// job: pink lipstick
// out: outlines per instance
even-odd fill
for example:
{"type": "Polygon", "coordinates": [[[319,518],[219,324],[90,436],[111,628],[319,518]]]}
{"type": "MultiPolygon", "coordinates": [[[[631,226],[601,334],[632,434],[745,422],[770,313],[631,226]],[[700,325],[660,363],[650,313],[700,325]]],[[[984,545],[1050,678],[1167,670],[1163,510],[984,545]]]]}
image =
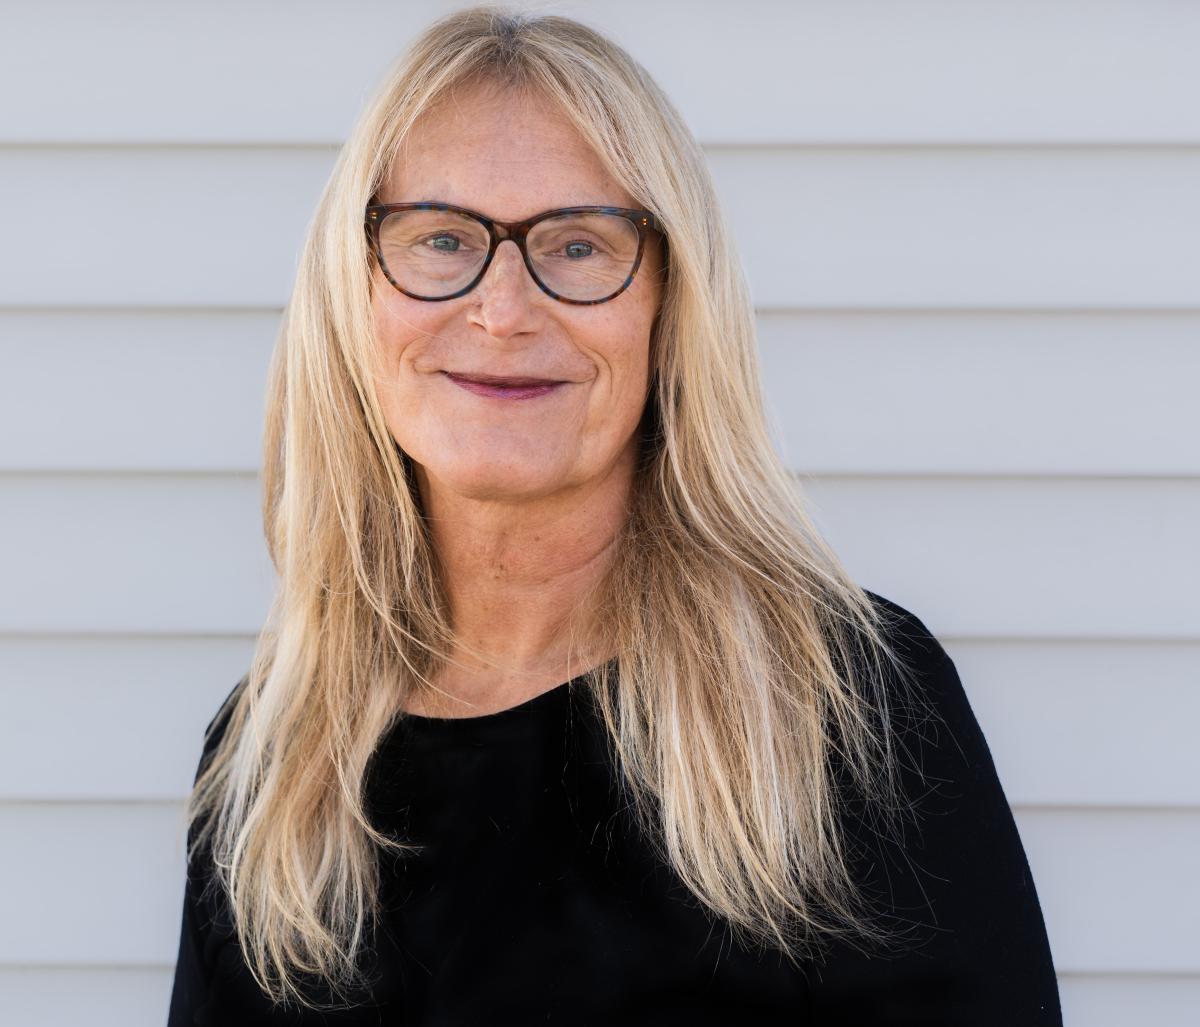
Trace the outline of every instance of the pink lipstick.
{"type": "Polygon", "coordinates": [[[478,375],[465,376],[447,372],[442,372],[454,383],[465,390],[481,396],[504,399],[528,399],[549,394],[565,383],[551,380],[523,377],[502,377],[478,375]]]}

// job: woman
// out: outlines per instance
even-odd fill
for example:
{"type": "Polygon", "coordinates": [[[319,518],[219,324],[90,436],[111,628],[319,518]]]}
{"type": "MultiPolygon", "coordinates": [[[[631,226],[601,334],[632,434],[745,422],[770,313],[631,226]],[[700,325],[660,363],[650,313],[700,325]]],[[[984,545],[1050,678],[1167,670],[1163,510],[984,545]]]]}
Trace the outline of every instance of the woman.
{"type": "Polygon", "coordinates": [[[251,667],[210,724],[190,806],[189,872],[169,1024],[772,1024],[1060,1024],[1056,983],[1038,901],[1015,824],[951,659],[915,615],[856,585],[813,529],[763,427],[751,306],[699,148],[660,89],[626,53],[579,23],[478,9],[462,10],[429,28],[394,72],[347,141],[313,223],[273,364],[266,443],[265,527],[281,585],[251,667]]]}

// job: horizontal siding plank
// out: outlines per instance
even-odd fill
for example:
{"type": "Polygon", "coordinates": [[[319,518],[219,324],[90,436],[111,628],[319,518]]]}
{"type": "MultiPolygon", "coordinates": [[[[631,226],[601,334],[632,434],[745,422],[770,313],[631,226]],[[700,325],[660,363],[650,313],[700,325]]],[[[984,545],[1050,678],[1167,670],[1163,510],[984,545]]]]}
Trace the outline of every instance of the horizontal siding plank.
{"type": "MultiPolygon", "coordinates": [[[[1200,261],[1200,149],[1019,150],[742,148],[710,151],[709,162],[737,241],[756,303],[761,308],[1096,308],[1200,308],[1200,281],[1192,271],[1200,261]]],[[[8,184],[0,203],[9,243],[0,254],[0,307],[283,307],[292,284],[301,240],[334,159],[332,149],[12,148],[0,151],[0,175],[8,184]]]]}
{"type": "MultiPolygon", "coordinates": [[[[577,17],[609,33],[649,67],[700,138],[716,142],[868,141],[1200,141],[1200,118],[1191,99],[1200,88],[1192,43],[1200,27],[1200,13],[1190,4],[1068,3],[1017,8],[1000,0],[960,5],[928,0],[891,4],[701,0],[579,0],[537,6],[577,17]],[[717,59],[729,73],[712,74],[717,59]]],[[[76,3],[23,4],[8,12],[0,49],[0,89],[23,102],[6,104],[0,117],[0,141],[86,142],[329,142],[340,141],[384,69],[431,19],[463,3],[408,0],[402,20],[384,0],[289,4],[287,19],[255,4],[173,6],[168,13],[152,0],[123,0],[116,9],[76,3]],[[323,73],[311,74],[316,54],[323,73]]]]}
{"type": "MultiPolygon", "coordinates": [[[[5,897],[6,922],[22,924],[23,931],[0,933],[0,963],[55,966],[64,964],[169,965],[176,955],[183,876],[183,812],[178,804],[114,805],[0,805],[0,836],[13,840],[0,851],[3,880],[23,882],[5,897]],[[89,873],[79,874],[78,839],[88,838],[89,873]],[[125,928],[114,935],[111,924],[120,922],[125,928]]],[[[1200,842],[1200,811],[1074,811],[1017,809],[1016,816],[1041,901],[1057,969],[1064,973],[1200,973],[1200,940],[1193,929],[1200,912],[1200,888],[1195,880],[1194,855],[1200,842]]]]}
{"type": "Polygon", "coordinates": [[[758,317],[763,380],[781,454],[789,466],[805,474],[1092,474],[1195,475],[1200,469],[1200,404],[1193,401],[1200,378],[1200,315],[1155,313],[815,313],[768,311],[758,317]]]}
{"type": "Polygon", "coordinates": [[[872,308],[1052,308],[1195,307],[1200,304],[1200,282],[1192,270],[1200,259],[1200,195],[1194,184],[1200,169],[1200,150],[1097,150],[1049,149],[801,150],[781,148],[714,152],[711,163],[719,197],[728,210],[756,302],[761,306],[872,308]]]}
{"type": "MultiPolygon", "coordinates": [[[[1194,724],[1200,721],[1200,691],[1194,670],[1200,663],[1200,644],[981,642],[945,639],[988,743],[1010,802],[1016,805],[1200,807],[1200,752],[1193,743],[1194,724]],[[1131,682],[1136,682],[1138,702],[1127,702],[1131,682]]],[[[229,691],[249,666],[254,640],[247,638],[108,638],[0,639],[0,697],[6,716],[0,720],[0,800],[41,801],[182,800],[192,785],[205,726],[229,691]]]]}
{"type": "Polygon", "coordinates": [[[0,149],[0,175],[8,184],[0,203],[10,242],[0,254],[0,306],[69,307],[160,306],[283,307],[291,287],[304,232],[334,161],[333,150],[138,149],[69,150],[53,149],[0,149]]]}
{"type": "Polygon", "coordinates": [[[1086,642],[991,642],[945,639],[945,647],[952,658],[985,734],[1009,801],[1017,805],[1088,806],[1200,806],[1200,747],[1195,745],[1195,724],[1200,722],[1200,643],[1090,641],[1086,642]]]}
{"type": "Polygon", "coordinates": [[[1014,811],[1038,892],[1057,969],[1064,972],[1200,974],[1200,937],[1194,929],[1200,918],[1200,881],[1195,873],[1196,855],[1200,850],[1200,812],[1155,810],[1082,810],[1025,808],[1014,811]]]}
{"type": "Polygon", "coordinates": [[[168,966],[148,967],[0,967],[0,1009],[4,1010],[5,1022],[17,1027],[161,1027],[166,1022],[173,979],[173,968],[168,966]]]}
{"type": "Polygon", "coordinates": [[[1191,583],[1200,578],[1200,546],[1196,545],[1194,525],[1200,522],[1200,481],[1180,479],[867,478],[811,476],[801,481],[816,527],[842,558],[854,578],[917,613],[936,634],[987,637],[1062,638],[1197,639],[1200,629],[1191,583]]]}
{"type": "Polygon", "coordinates": [[[1064,1023],[1070,1027],[1127,1027],[1142,1023],[1148,1027],[1194,1027],[1196,1009],[1200,1007],[1200,977],[1191,975],[1069,975],[1060,975],[1059,984],[1064,1023]]]}
{"type": "Polygon", "coordinates": [[[131,633],[223,635],[257,633],[266,617],[276,578],[262,536],[259,481],[249,476],[10,476],[0,476],[0,564],[6,567],[8,581],[20,584],[0,594],[0,633],[131,633]]]}
{"type": "MultiPolygon", "coordinates": [[[[1200,475],[1200,405],[1191,400],[1200,376],[1200,314],[1138,313],[825,313],[775,310],[758,313],[761,359],[767,401],[779,448],[789,466],[803,474],[993,474],[1200,475]]],[[[0,312],[0,363],[12,372],[0,378],[0,471],[256,471],[260,465],[263,404],[268,361],[280,320],[279,311],[93,311],[0,312]],[[46,395],[69,415],[47,418],[46,395]]]]}
{"type": "Polygon", "coordinates": [[[230,690],[249,668],[253,650],[253,638],[102,638],[0,639],[0,700],[6,713],[0,721],[0,799],[39,800],[182,800],[190,790],[200,753],[204,729],[230,690]]]}
{"type": "Polygon", "coordinates": [[[279,312],[90,312],[0,313],[0,362],[12,372],[0,377],[0,469],[7,471],[231,471],[254,473],[260,467],[264,401],[269,356],[281,318],[279,312]],[[47,395],[62,414],[48,418],[47,395]]]}
{"type": "Polygon", "coordinates": [[[177,955],[183,890],[185,831],[182,805],[171,803],[114,805],[0,805],[0,872],[4,885],[3,923],[20,925],[20,931],[0,931],[0,963],[147,965],[172,963],[177,955]]]}
{"type": "MultiPolygon", "coordinates": [[[[1200,522],[1200,479],[868,478],[809,476],[799,481],[818,529],[831,542],[857,580],[914,611],[938,634],[979,637],[1172,639],[1196,640],[1200,635],[1191,583],[1200,578],[1200,547],[1195,544],[1195,525],[1200,522]]],[[[245,475],[24,475],[0,475],[0,562],[17,586],[0,593],[0,634],[55,633],[254,634],[264,622],[275,578],[261,535],[260,482],[245,475]]]]}

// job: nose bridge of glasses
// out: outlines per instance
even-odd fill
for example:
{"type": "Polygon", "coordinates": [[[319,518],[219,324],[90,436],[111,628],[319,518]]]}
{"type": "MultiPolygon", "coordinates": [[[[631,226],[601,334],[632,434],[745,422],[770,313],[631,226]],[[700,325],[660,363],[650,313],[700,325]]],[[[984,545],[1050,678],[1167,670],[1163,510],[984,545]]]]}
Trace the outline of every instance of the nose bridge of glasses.
{"type": "Polygon", "coordinates": [[[506,241],[512,241],[518,250],[523,250],[529,227],[527,222],[503,222],[491,221],[496,238],[496,248],[499,249],[500,244],[506,241]]]}
{"type": "Polygon", "coordinates": [[[506,241],[512,241],[518,250],[522,250],[523,246],[514,236],[514,227],[518,227],[513,223],[491,220],[487,222],[493,237],[493,263],[500,254],[502,244],[506,241]]]}
{"type": "Polygon", "coordinates": [[[525,257],[523,243],[523,239],[519,241],[510,234],[498,236],[492,263],[502,263],[502,254],[505,252],[503,247],[506,242],[511,244],[512,248],[515,252],[514,258],[519,264],[524,262],[525,257]]]}
{"type": "MultiPolygon", "coordinates": [[[[529,281],[530,270],[528,267],[523,247],[507,228],[497,225],[497,243],[490,265],[483,274],[483,281],[491,280],[491,284],[495,284],[497,278],[503,279],[506,274],[520,287],[536,283],[529,281]],[[514,265],[506,272],[497,269],[497,264],[502,268],[506,263],[503,246],[505,242],[510,243],[514,252],[512,258],[514,265]]],[[[485,289],[491,287],[485,284],[485,289]]]]}

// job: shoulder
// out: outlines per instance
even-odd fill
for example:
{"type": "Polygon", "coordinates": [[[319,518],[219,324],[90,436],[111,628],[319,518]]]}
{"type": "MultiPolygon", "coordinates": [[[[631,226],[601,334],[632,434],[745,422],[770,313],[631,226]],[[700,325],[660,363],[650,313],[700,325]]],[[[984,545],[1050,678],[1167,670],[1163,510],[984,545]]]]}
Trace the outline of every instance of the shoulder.
{"type": "Polygon", "coordinates": [[[885,612],[889,626],[886,636],[911,671],[911,691],[896,690],[900,698],[892,725],[902,754],[902,772],[906,790],[920,812],[944,825],[962,822],[963,816],[980,818],[970,829],[1014,834],[1010,809],[985,732],[973,708],[957,666],[938,639],[916,614],[879,594],[868,592],[869,597],[885,612]]]}
{"type": "Polygon", "coordinates": [[[936,714],[961,721],[966,715],[975,727],[968,699],[954,662],[942,643],[918,615],[887,597],[863,589],[881,616],[881,629],[885,639],[905,668],[904,682],[896,682],[897,691],[924,703],[936,714]]]}
{"type": "Polygon", "coordinates": [[[897,700],[892,725],[906,751],[913,755],[918,780],[928,785],[929,776],[992,778],[995,772],[990,749],[973,709],[956,664],[941,642],[917,614],[885,596],[864,590],[881,614],[884,636],[905,668],[904,682],[894,679],[895,691],[889,698],[897,700]]]}
{"type": "Polygon", "coordinates": [[[892,1022],[886,1013],[903,1007],[922,1023],[945,1022],[984,1024],[1061,1024],[1053,966],[1037,894],[1020,835],[987,742],[975,716],[953,659],[918,615],[882,595],[867,593],[882,615],[885,638],[907,664],[922,707],[919,713],[905,705],[909,695],[897,686],[895,733],[898,737],[899,777],[906,807],[901,820],[884,822],[856,792],[844,808],[845,839],[855,879],[895,934],[896,944],[866,955],[837,944],[813,988],[816,1008],[846,1022],[867,1023],[892,1022]]]}
{"type": "MultiPolygon", "coordinates": [[[[888,731],[895,746],[896,768],[905,813],[917,833],[903,841],[902,861],[912,861],[937,874],[955,862],[954,847],[964,845],[961,835],[992,839],[997,851],[1011,851],[1016,830],[988,741],[974,711],[954,660],[918,615],[885,597],[867,592],[886,617],[885,637],[907,668],[904,682],[888,674],[888,731]]],[[[986,863],[990,858],[985,845],[975,854],[986,863]]]]}
{"type": "Polygon", "coordinates": [[[881,615],[888,639],[907,659],[924,668],[934,668],[950,658],[941,643],[922,620],[913,612],[890,599],[877,593],[863,589],[881,615]]]}

